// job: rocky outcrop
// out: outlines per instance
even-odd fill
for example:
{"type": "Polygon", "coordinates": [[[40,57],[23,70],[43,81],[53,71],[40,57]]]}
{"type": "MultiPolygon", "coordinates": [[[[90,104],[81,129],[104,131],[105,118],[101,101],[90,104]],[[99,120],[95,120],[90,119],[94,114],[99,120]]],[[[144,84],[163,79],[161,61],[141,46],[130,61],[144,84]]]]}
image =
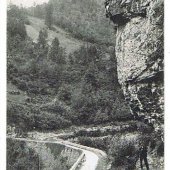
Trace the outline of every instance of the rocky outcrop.
{"type": "Polygon", "coordinates": [[[163,12],[164,14],[163,5],[163,0],[108,0],[106,4],[106,10],[107,14],[110,18],[115,24],[117,28],[117,34],[115,52],[116,50],[117,64],[118,78],[119,82],[122,86],[124,93],[126,99],[129,103],[132,113],[136,119],[141,119],[159,129],[160,129],[163,124],[163,108],[164,103],[163,78],[163,60],[164,56],[163,51],[163,12]]]}

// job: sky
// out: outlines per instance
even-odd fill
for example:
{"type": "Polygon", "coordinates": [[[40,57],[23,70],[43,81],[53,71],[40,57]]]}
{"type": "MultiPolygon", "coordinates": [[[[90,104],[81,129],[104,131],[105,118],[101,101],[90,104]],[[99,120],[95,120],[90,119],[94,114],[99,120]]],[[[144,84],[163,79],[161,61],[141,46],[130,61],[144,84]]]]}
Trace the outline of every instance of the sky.
{"type": "Polygon", "coordinates": [[[37,4],[41,4],[45,2],[48,2],[49,0],[7,0],[9,4],[10,1],[11,1],[12,4],[18,5],[18,6],[22,4],[24,7],[28,7],[33,6],[34,2],[37,4]]]}

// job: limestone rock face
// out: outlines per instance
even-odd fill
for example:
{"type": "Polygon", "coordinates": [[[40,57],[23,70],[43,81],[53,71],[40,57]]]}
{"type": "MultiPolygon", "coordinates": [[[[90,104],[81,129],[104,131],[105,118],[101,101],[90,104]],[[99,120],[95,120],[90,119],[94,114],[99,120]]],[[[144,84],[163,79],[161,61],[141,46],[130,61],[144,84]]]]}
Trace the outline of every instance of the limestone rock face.
{"type": "Polygon", "coordinates": [[[117,64],[118,78],[119,82],[122,86],[126,100],[128,101],[131,108],[132,114],[138,119],[144,118],[148,123],[152,123],[156,127],[161,127],[163,123],[163,105],[164,101],[163,92],[163,60],[164,56],[163,51],[163,12],[164,14],[163,5],[163,0],[108,0],[109,4],[108,13],[110,18],[117,26],[116,46],[115,48],[117,60],[117,64]]]}

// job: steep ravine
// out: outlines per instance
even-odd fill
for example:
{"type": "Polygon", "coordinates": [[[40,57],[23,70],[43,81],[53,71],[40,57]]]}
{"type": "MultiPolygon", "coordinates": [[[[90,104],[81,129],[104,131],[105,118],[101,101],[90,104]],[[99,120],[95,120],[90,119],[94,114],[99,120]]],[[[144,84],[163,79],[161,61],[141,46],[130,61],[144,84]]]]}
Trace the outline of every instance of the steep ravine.
{"type": "Polygon", "coordinates": [[[116,53],[117,63],[118,79],[123,89],[125,98],[128,102],[135,119],[141,120],[155,128],[155,131],[161,132],[163,137],[163,127],[164,97],[163,74],[163,60],[164,56],[163,51],[164,47],[163,46],[163,10],[163,0],[110,0],[106,11],[108,16],[114,23],[117,30],[115,51],[116,53]]]}

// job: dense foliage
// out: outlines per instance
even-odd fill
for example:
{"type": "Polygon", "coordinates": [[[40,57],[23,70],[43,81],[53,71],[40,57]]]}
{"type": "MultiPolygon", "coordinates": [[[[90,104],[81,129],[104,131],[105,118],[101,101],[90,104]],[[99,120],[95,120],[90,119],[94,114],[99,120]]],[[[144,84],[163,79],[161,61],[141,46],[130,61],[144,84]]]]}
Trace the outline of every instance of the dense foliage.
{"type": "Polygon", "coordinates": [[[39,18],[46,19],[47,19],[46,10],[49,5],[52,4],[53,8],[53,23],[61,27],[70,32],[71,32],[71,34],[77,38],[85,40],[93,43],[95,42],[105,44],[114,44],[115,40],[114,36],[115,34],[113,27],[105,17],[104,13],[105,13],[103,6],[104,6],[103,1],[95,0],[63,0],[50,0],[49,4],[38,5],[34,8],[32,7],[27,10],[29,14],[39,18]]]}
{"type": "Polygon", "coordinates": [[[117,167],[121,166],[126,168],[124,169],[131,169],[131,170],[135,169],[136,165],[136,163],[139,157],[138,152],[138,150],[136,146],[135,146],[137,143],[136,139],[130,138],[129,139],[126,137],[122,137],[120,136],[122,135],[113,137],[110,143],[109,150],[109,155],[112,161],[112,167],[117,167]]]}
{"type": "Polygon", "coordinates": [[[71,167],[78,158],[80,154],[80,153],[76,151],[72,151],[76,153],[75,154],[73,158],[69,157],[71,153],[64,152],[65,146],[52,143],[44,143],[25,141],[21,141],[9,138],[8,140],[7,138],[7,169],[10,170],[29,170],[48,169],[69,170],[71,167]]]}
{"type": "Polygon", "coordinates": [[[8,42],[8,62],[7,66],[8,82],[12,82],[12,84],[25,93],[29,98],[21,103],[13,103],[8,97],[8,123],[18,125],[23,122],[22,128],[29,130],[33,127],[40,130],[51,129],[57,129],[67,127],[73,124],[77,125],[86,124],[97,124],[104,123],[116,120],[126,120],[131,117],[129,111],[125,102],[117,80],[116,61],[114,54],[114,50],[110,48],[108,49],[104,46],[95,45],[87,43],[76,51],[69,55],[66,55],[65,50],[61,47],[58,38],[55,36],[50,46],[47,40],[48,36],[48,32],[45,28],[40,30],[38,39],[36,43],[27,37],[24,20],[27,20],[25,13],[18,8],[14,6],[8,12],[8,38],[10,39],[8,42]],[[22,27],[21,31],[11,29],[16,25],[18,28],[22,27]],[[14,15],[11,11],[14,7],[16,13],[20,13],[20,15],[14,15]],[[19,22],[9,22],[13,18],[19,22]],[[43,96],[41,100],[37,99],[39,96],[43,96]],[[45,98],[49,98],[45,105],[45,98]]]}
{"type": "Polygon", "coordinates": [[[18,142],[11,139],[8,139],[7,142],[7,169],[10,170],[16,170],[23,169],[28,170],[26,169],[36,170],[38,169],[39,161],[38,155],[36,154],[34,150],[27,147],[25,142],[20,141],[18,142]]]}
{"type": "Polygon", "coordinates": [[[46,11],[44,12],[46,12],[45,19],[45,23],[48,27],[50,30],[52,28],[53,20],[53,5],[52,4],[48,4],[46,7],[46,11]]]}

